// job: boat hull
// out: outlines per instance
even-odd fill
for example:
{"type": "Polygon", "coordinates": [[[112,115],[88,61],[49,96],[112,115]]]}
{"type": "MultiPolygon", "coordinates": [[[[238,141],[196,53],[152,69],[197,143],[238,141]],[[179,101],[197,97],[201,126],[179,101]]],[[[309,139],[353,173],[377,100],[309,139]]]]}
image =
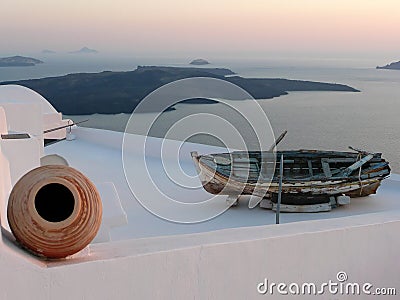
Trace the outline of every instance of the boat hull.
{"type": "MultiPolygon", "coordinates": [[[[390,169],[388,165],[373,171],[369,171],[368,176],[359,176],[331,178],[321,176],[317,179],[305,180],[292,179],[284,178],[282,184],[282,192],[285,196],[282,199],[282,203],[291,204],[308,204],[329,202],[332,196],[346,195],[350,197],[363,197],[371,194],[375,194],[382,180],[390,174],[390,169]]],[[[194,154],[192,156],[202,185],[206,191],[212,194],[227,195],[251,195],[263,198],[270,198],[274,199],[273,195],[279,194],[279,180],[275,175],[270,181],[261,179],[249,181],[236,176],[230,176],[218,171],[218,165],[214,166],[208,162],[213,155],[201,156],[194,154]]],[[[317,151],[311,150],[313,154],[317,151]]]]}

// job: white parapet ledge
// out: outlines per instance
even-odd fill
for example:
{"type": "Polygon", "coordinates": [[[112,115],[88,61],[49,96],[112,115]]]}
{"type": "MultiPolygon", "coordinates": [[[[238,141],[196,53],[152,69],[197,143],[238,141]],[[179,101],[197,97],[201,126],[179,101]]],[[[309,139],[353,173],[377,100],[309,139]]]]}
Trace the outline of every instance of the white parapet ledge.
{"type": "MultiPolygon", "coordinates": [[[[35,265],[48,268],[79,264],[84,263],[95,263],[99,261],[103,261],[127,258],[131,258],[166,252],[173,252],[185,249],[190,249],[208,247],[222,247],[234,244],[234,245],[271,240],[277,241],[293,237],[300,237],[304,235],[311,236],[317,236],[322,233],[331,233],[348,232],[360,230],[366,231],[386,224],[394,226],[400,229],[400,210],[395,211],[376,213],[341,218],[306,221],[276,225],[256,226],[227,229],[199,233],[134,239],[110,242],[91,244],[88,249],[69,258],[64,260],[42,260],[20,250],[17,251],[19,256],[25,257],[35,265]]],[[[14,250],[19,247],[9,240],[6,245],[14,250]]],[[[338,244],[339,248],[343,246],[338,244]]]]}

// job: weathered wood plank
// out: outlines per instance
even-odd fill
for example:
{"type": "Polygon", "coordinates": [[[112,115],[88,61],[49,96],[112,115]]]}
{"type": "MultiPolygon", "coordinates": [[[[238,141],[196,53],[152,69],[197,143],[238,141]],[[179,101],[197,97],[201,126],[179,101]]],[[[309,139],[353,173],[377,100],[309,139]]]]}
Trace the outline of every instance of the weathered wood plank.
{"type": "Polygon", "coordinates": [[[378,171],[383,168],[384,168],[389,165],[388,164],[387,162],[384,162],[375,164],[372,165],[371,163],[371,166],[362,170],[363,175],[364,174],[372,172],[375,170],[378,171]]]}
{"type": "Polygon", "coordinates": [[[313,173],[312,162],[311,160],[307,160],[308,167],[309,169],[309,173],[311,177],[313,177],[313,173]]]}
{"type": "MultiPolygon", "coordinates": [[[[295,162],[295,160],[291,159],[286,159],[282,162],[285,164],[294,164],[295,162]]],[[[276,164],[278,165],[281,163],[278,161],[276,161],[276,164]]]]}
{"type": "Polygon", "coordinates": [[[233,157],[233,163],[259,163],[259,160],[255,158],[237,157],[233,157]]]}
{"type": "Polygon", "coordinates": [[[370,154],[366,156],[358,161],[354,163],[343,171],[341,175],[345,177],[348,176],[355,170],[359,168],[373,158],[373,154],[370,154]]]}
{"type": "MultiPolygon", "coordinates": [[[[320,204],[302,205],[293,205],[281,204],[280,209],[281,212],[302,213],[307,213],[324,212],[331,211],[331,207],[329,203],[324,203],[320,204]]],[[[276,212],[277,206],[274,202],[273,205],[272,210],[276,212]]]]}
{"type": "Polygon", "coordinates": [[[322,159],[321,162],[323,170],[324,173],[327,178],[331,178],[332,176],[332,174],[330,168],[329,163],[324,160],[326,159],[322,159]]]}
{"type": "Polygon", "coordinates": [[[345,168],[346,167],[342,167],[342,168],[331,170],[332,177],[336,176],[336,175],[341,173],[345,168]]]}
{"type": "Polygon", "coordinates": [[[251,170],[258,171],[259,169],[257,165],[238,164],[234,164],[232,169],[235,170],[251,170]]]}
{"type": "Polygon", "coordinates": [[[350,162],[352,163],[356,160],[353,158],[328,158],[324,160],[329,163],[348,163],[350,162]]]}
{"type": "MultiPolygon", "coordinates": [[[[382,170],[381,170],[377,172],[372,172],[367,174],[363,174],[359,177],[362,179],[365,179],[377,177],[382,176],[388,175],[390,174],[389,170],[385,169],[384,169],[382,170]]],[[[357,177],[358,179],[358,176],[354,176],[352,177],[357,177]]]]}
{"type": "Polygon", "coordinates": [[[213,160],[216,164],[225,165],[229,165],[231,164],[231,160],[228,158],[220,156],[216,156],[216,158],[215,156],[213,160]]]}

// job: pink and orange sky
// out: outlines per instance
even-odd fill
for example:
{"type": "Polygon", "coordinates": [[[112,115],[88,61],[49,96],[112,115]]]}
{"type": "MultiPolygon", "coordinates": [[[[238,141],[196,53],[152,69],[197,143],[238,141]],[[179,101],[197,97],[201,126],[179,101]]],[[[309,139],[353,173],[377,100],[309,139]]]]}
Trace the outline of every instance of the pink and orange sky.
{"type": "Polygon", "coordinates": [[[73,0],[65,1],[43,0],[2,0],[0,10],[0,31],[1,41],[0,54],[29,53],[39,52],[43,49],[50,49],[60,52],[66,52],[86,46],[96,49],[104,53],[135,53],[139,54],[190,53],[197,55],[204,53],[249,53],[308,53],[369,53],[396,54],[400,58],[400,0],[234,0],[204,0],[200,1],[182,0],[73,0]]]}

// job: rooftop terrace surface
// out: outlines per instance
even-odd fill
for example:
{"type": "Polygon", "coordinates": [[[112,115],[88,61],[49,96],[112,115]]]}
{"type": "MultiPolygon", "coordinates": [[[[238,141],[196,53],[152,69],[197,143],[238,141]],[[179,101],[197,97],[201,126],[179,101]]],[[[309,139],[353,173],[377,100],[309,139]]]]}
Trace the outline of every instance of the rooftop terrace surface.
{"type": "MultiPolygon", "coordinates": [[[[97,185],[101,185],[105,183],[113,183],[122,207],[122,212],[114,211],[117,217],[125,212],[128,222],[120,226],[112,227],[110,231],[110,237],[112,241],[142,238],[207,232],[224,229],[269,225],[275,224],[275,212],[257,207],[253,209],[248,209],[246,197],[242,199],[237,207],[232,207],[220,215],[207,221],[190,224],[184,224],[168,221],[156,216],[148,211],[139,203],[130,189],[125,176],[122,159],[122,153],[123,133],[78,127],[72,130],[77,139],[70,141],[63,141],[52,145],[45,148],[46,154],[57,154],[63,156],[71,166],[79,170],[87,176],[97,185]]],[[[352,198],[350,205],[341,206],[329,212],[311,213],[282,213],[280,217],[281,223],[289,223],[303,221],[338,218],[399,210],[400,206],[399,198],[400,184],[400,176],[394,174],[388,179],[384,180],[376,195],[362,198],[352,198]]],[[[158,174],[161,190],[172,197],[176,196],[178,201],[182,198],[186,198],[193,202],[208,200],[211,196],[200,187],[188,190],[171,182],[165,175],[157,153],[161,143],[160,139],[150,138],[150,143],[154,149],[150,149],[148,160],[149,172],[153,174],[158,174]]],[[[202,154],[215,152],[216,148],[195,144],[186,143],[180,148],[179,157],[182,169],[189,174],[195,174],[194,165],[190,156],[190,151],[197,151],[202,154]]],[[[135,160],[139,161],[144,142],[144,137],[130,135],[130,141],[134,143],[129,151],[130,162],[134,166],[135,160]]],[[[226,196],[216,196],[215,205],[226,206],[225,202],[226,196]]],[[[106,209],[113,206],[107,204],[108,199],[103,199],[106,209]]],[[[142,185],[146,182],[138,181],[137,185],[142,185]]],[[[176,153],[170,153],[172,159],[176,153]]],[[[114,212],[107,211],[108,216],[114,212]]]]}

